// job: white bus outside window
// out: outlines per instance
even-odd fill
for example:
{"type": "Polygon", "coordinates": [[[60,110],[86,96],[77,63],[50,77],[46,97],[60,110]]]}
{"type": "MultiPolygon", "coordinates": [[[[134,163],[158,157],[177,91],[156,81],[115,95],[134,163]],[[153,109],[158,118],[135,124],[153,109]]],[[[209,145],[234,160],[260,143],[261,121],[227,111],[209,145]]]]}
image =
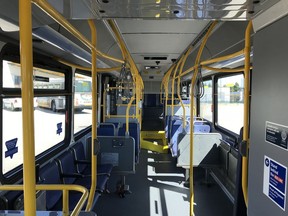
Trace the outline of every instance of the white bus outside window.
{"type": "Polygon", "coordinates": [[[74,90],[74,110],[75,108],[74,117],[74,133],[76,133],[89,126],[92,124],[92,78],[89,76],[83,75],[79,73],[75,73],[74,90]]]}

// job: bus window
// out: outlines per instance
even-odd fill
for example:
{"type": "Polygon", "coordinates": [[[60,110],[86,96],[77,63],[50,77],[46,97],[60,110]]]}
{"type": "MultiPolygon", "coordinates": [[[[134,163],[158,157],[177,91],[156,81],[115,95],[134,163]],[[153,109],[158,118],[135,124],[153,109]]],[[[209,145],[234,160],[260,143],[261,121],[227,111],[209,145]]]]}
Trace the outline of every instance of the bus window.
{"type": "Polygon", "coordinates": [[[217,117],[218,121],[218,125],[231,131],[237,134],[239,134],[241,127],[243,127],[244,103],[243,105],[244,85],[244,77],[241,73],[240,75],[236,75],[232,76],[219,78],[217,82],[218,104],[217,102],[218,113],[217,117]]]}
{"type": "Polygon", "coordinates": [[[203,82],[204,86],[204,94],[202,98],[200,98],[200,116],[207,120],[211,121],[212,123],[212,98],[213,100],[212,93],[212,80],[208,80],[203,82]]]}
{"type": "MultiPolygon", "coordinates": [[[[64,74],[62,73],[57,72],[35,67],[34,69],[33,67],[34,87],[36,89],[59,89],[64,90],[65,88],[65,81],[64,74]]],[[[2,61],[3,67],[3,88],[21,88],[21,75],[20,64],[4,60],[2,61]]]]}
{"type": "Polygon", "coordinates": [[[74,110],[75,108],[74,117],[74,133],[76,133],[92,124],[92,78],[89,76],[83,75],[79,73],[75,73],[74,92],[74,110]]]}
{"type": "MultiPolygon", "coordinates": [[[[64,140],[66,132],[66,112],[61,112],[55,113],[43,107],[48,107],[52,104],[57,102],[59,105],[62,98],[63,104],[61,105],[65,110],[65,98],[68,97],[64,95],[63,91],[65,88],[65,74],[51,70],[38,68],[33,68],[34,78],[34,88],[38,93],[37,97],[34,98],[34,112],[35,144],[35,157],[64,140]],[[49,91],[53,91],[53,96],[49,95],[49,91]],[[55,83],[59,83],[56,86],[55,83]]],[[[12,88],[21,88],[21,81],[20,64],[3,60],[2,62],[3,68],[2,73],[3,81],[3,88],[1,94],[4,95],[2,99],[2,150],[3,154],[2,165],[2,174],[5,174],[23,163],[23,133],[22,128],[24,127],[22,124],[22,100],[20,91],[18,92],[12,91],[12,88]]]]}

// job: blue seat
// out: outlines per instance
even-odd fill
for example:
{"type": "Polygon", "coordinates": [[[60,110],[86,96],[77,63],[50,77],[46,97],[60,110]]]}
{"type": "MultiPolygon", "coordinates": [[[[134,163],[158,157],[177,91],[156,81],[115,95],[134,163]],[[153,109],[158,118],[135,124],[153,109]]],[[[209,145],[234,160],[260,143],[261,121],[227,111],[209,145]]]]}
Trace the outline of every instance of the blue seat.
{"type": "MultiPolygon", "coordinates": [[[[87,160],[84,150],[84,146],[82,142],[77,142],[76,144],[72,146],[71,150],[73,151],[77,169],[78,172],[85,175],[91,175],[91,162],[87,160]]],[[[110,176],[113,169],[113,165],[111,164],[97,164],[97,173],[105,174],[109,176],[110,176]]],[[[91,138],[90,136],[87,140],[87,143],[91,143],[91,138]]]]}
{"type": "MultiPolygon", "coordinates": [[[[68,184],[74,184],[81,185],[87,188],[88,189],[90,189],[91,185],[91,175],[85,175],[77,170],[76,163],[74,156],[74,153],[71,151],[67,151],[63,153],[56,159],[60,170],[60,176],[63,180],[63,183],[68,184]]],[[[97,184],[96,188],[99,192],[103,192],[105,190],[106,184],[109,178],[110,177],[106,174],[97,174],[97,184]]]]}
{"type": "Polygon", "coordinates": [[[204,124],[200,125],[196,124],[198,125],[194,125],[194,133],[210,133],[211,131],[211,129],[210,125],[204,124]]]}
{"type": "Polygon", "coordinates": [[[171,117],[172,116],[168,115],[166,116],[165,117],[165,137],[168,138],[168,134],[170,130],[170,123],[171,117]]]}
{"type": "MultiPolygon", "coordinates": [[[[135,163],[139,163],[140,144],[140,127],[138,123],[129,123],[129,136],[133,137],[135,141],[135,163]]],[[[123,123],[122,127],[118,129],[118,136],[125,136],[126,134],[126,123],[123,123]]]]}
{"type": "Polygon", "coordinates": [[[115,125],[112,123],[100,123],[98,127],[97,128],[97,135],[102,136],[115,136],[116,134],[115,125]]]}
{"type": "MultiPolygon", "coordinates": [[[[60,171],[56,161],[54,160],[42,167],[39,172],[40,184],[63,184],[63,182],[61,178],[60,171]]],[[[62,209],[62,191],[46,191],[46,206],[47,210],[56,211],[61,211],[62,209]]],[[[82,194],[80,192],[74,191],[70,191],[69,194],[69,211],[72,211],[75,207],[78,202],[79,201],[82,194]]],[[[101,194],[97,192],[96,191],[92,205],[95,206],[95,205],[101,194]]],[[[66,183],[73,184],[72,181],[66,181],[66,183]]],[[[85,208],[86,203],[83,207],[84,210],[85,208]]]]}
{"type": "MultiPolygon", "coordinates": [[[[43,184],[62,184],[62,183],[59,170],[56,161],[52,161],[46,165],[39,170],[40,183],[43,184]]],[[[62,191],[47,191],[46,194],[46,206],[47,210],[58,210],[59,203],[60,201],[62,207],[62,191]]],[[[60,211],[61,209],[61,208],[59,209],[60,211]]]]}
{"type": "Polygon", "coordinates": [[[172,157],[177,157],[178,155],[178,138],[179,134],[183,132],[183,121],[181,120],[174,120],[172,124],[171,131],[170,147],[172,157]]]}

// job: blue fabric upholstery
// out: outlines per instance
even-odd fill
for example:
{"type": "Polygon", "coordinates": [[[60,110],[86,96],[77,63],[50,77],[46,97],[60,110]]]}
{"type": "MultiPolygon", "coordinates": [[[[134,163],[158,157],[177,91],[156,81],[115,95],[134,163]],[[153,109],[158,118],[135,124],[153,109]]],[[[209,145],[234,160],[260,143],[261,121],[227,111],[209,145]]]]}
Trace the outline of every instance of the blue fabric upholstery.
{"type": "MultiPolygon", "coordinates": [[[[90,163],[91,162],[87,161],[84,151],[84,147],[82,142],[78,142],[70,149],[73,151],[74,155],[74,160],[75,158],[78,173],[81,173],[85,175],[91,175],[91,168],[90,163]]],[[[111,164],[97,164],[97,172],[100,173],[105,173],[109,176],[111,174],[113,167],[113,165],[111,164]]]]}
{"type": "Polygon", "coordinates": [[[210,133],[211,129],[210,125],[202,124],[204,125],[194,125],[194,133],[210,133]]]}
{"type": "MultiPolygon", "coordinates": [[[[83,173],[77,171],[76,165],[76,161],[74,159],[74,155],[72,151],[66,151],[57,158],[58,164],[60,169],[61,177],[63,178],[63,182],[66,184],[74,184],[81,185],[87,188],[88,190],[91,186],[91,172],[90,175],[83,175],[83,173]]],[[[96,189],[101,192],[105,190],[105,187],[109,177],[108,175],[97,175],[97,184],[96,189]]]]}
{"type": "MultiPolygon", "coordinates": [[[[135,141],[135,162],[138,163],[139,163],[140,144],[140,127],[138,123],[129,123],[129,136],[133,137],[135,141]]],[[[118,136],[125,136],[126,134],[126,123],[124,123],[121,128],[119,128],[118,132],[118,136]]]]}
{"type": "MultiPolygon", "coordinates": [[[[45,184],[62,184],[62,182],[60,176],[60,175],[57,164],[55,161],[52,161],[40,169],[39,173],[40,179],[40,183],[45,184]]],[[[55,207],[58,202],[62,202],[62,198],[61,200],[62,195],[62,191],[47,191],[46,194],[47,199],[46,200],[46,206],[47,210],[55,210],[55,207]]]]}
{"type": "Polygon", "coordinates": [[[97,134],[100,136],[115,136],[115,128],[114,124],[110,123],[102,123],[98,126],[97,130],[97,134]]]}

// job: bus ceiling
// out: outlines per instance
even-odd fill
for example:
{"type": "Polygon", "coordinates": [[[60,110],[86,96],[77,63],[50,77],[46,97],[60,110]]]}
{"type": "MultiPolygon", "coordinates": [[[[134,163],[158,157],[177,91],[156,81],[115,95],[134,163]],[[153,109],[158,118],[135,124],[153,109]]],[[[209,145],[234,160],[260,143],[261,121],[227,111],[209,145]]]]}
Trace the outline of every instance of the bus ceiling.
{"type": "MultiPolygon", "coordinates": [[[[93,19],[97,27],[97,34],[98,40],[97,49],[104,53],[122,60],[121,50],[117,44],[117,40],[107,24],[106,19],[113,18],[130,53],[144,81],[160,81],[171,66],[186,50],[189,45],[197,45],[201,41],[201,35],[209,25],[209,21],[214,19],[234,21],[255,19],[257,28],[266,25],[259,21],[258,16],[265,18],[265,11],[272,6],[281,5],[279,0],[262,1],[240,0],[224,0],[220,2],[204,1],[193,2],[181,0],[170,1],[164,0],[132,2],[127,0],[123,1],[111,0],[95,0],[88,8],[88,0],[74,0],[63,1],[46,0],[86,37],[90,39],[90,30],[86,19],[93,19]]],[[[68,62],[72,62],[84,67],[90,67],[91,52],[62,27],[36,6],[33,6],[33,33],[35,38],[33,46],[40,50],[44,50],[50,55],[68,62]],[[63,40],[59,42],[59,34],[63,40]]],[[[206,48],[203,53],[203,59],[208,59],[238,51],[237,47],[242,47],[245,29],[248,22],[220,22],[219,27],[208,41],[206,48]],[[223,40],[223,36],[229,32],[229,36],[223,40]],[[230,35],[232,27],[234,33],[230,35]]],[[[19,37],[17,30],[18,24],[18,0],[0,1],[0,24],[3,34],[18,41],[19,37]]],[[[119,63],[102,58],[98,58],[98,67],[120,67],[119,63]]],[[[197,46],[189,56],[184,70],[192,66],[197,52],[197,46]]],[[[112,75],[118,75],[115,70],[112,75]]]]}

